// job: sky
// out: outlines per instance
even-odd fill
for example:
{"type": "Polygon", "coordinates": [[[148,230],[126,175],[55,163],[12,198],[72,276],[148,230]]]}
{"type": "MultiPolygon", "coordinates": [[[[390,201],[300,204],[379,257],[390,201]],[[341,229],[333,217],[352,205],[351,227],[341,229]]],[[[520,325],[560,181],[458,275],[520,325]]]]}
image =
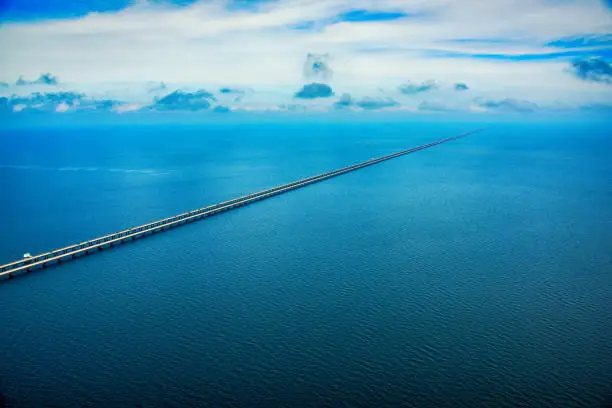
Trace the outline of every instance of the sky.
{"type": "Polygon", "coordinates": [[[545,111],[612,112],[612,1],[592,0],[268,0],[183,0],[179,1],[69,0],[60,2],[39,0],[4,0],[0,4],[0,98],[0,110],[13,114],[37,110],[56,114],[85,109],[123,113],[135,110],[161,111],[182,110],[224,113],[235,111],[332,111],[349,110],[427,112],[512,112],[523,114],[545,111]]]}

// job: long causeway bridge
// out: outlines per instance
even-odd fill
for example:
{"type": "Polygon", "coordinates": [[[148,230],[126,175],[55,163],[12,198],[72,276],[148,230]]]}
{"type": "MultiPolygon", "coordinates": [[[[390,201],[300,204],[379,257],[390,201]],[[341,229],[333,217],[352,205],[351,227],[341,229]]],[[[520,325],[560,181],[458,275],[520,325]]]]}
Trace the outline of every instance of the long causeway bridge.
{"type": "Polygon", "coordinates": [[[388,155],[363,162],[282,185],[184,213],[96,238],[90,240],[12,262],[0,266],[0,278],[12,278],[16,275],[74,259],[80,256],[89,254],[119,245],[123,243],[173,228],[178,226],[252,203],[353,171],[385,161],[473,134],[485,129],[479,129],[443,139],[388,155]]]}

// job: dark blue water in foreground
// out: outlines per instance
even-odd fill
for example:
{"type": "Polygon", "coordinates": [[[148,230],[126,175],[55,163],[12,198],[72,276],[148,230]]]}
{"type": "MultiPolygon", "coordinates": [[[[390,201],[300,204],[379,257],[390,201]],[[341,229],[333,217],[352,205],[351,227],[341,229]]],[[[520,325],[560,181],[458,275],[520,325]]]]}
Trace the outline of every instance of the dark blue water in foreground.
{"type": "MultiPolygon", "coordinates": [[[[489,131],[387,162],[142,240],[0,284],[0,390],[10,407],[322,407],[607,407],[612,401],[612,134],[605,124],[499,124],[489,131]]],[[[448,136],[480,126],[476,124],[426,124],[271,123],[243,125],[60,127],[1,131],[0,140],[0,264],[27,253],[37,253],[448,136]]]]}

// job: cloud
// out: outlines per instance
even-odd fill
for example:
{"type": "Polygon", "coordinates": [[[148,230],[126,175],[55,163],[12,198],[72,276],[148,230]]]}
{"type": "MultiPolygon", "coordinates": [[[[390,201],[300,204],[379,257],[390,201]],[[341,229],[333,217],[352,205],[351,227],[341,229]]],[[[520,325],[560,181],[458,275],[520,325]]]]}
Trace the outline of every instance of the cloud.
{"type": "Polygon", "coordinates": [[[455,83],[454,85],[454,89],[457,91],[464,91],[469,90],[469,88],[467,84],[463,83],[455,83]]]}
{"type": "Polygon", "coordinates": [[[304,76],[307,80],[314,81],[320,81],[325,82],[331,79],[333,72],[329,65],[329,61],[330,57],[329,54],[318,54],[308,53],[303,68],[304,76]]]}
{"type": "Polygon", "coordinates": [[[429,50],[425,52],[432,57],[439,58],[469,59],[474,60],[509,61],[549,61],[562,60],[571,57],[595,57],[610,56],[610,52],[609,48],[596,48],[586,47],[581,49],[572,49],[561,51],[555,51],[549,48],[545,49],[540,52],[521,52],[503,53],[498,50],[492,50],[489,52],[469,52],[442,50],[429,50]]]}
{"type": "Polygon", "coordinates": [[[143,106],[138,104],[137,104],[120,103],[115,106],[113,110],[114,112],[121,113],[133,111],[137,111],[143,108],[143,106]]]}
{"type": "Polygon", "coordinates": [[[612,104],[596,103],[592,104],[586,104],[579,107],[582,111],[590,113],[602,113],[608,115],[612,114],[612,104]]]}
{"type": "Polygon", "coordinates": [[[304,21],[291,26],[292,29],[297,30],[311,30],[318,26],[316,22],[314,21],[304,21]]]}
{"type": "Polygon", "coordinates": [[[8,88],[9,86],[10,85],[6,82],[0,82],[0,88],[8,88]]]}
{"type": "Polygon", "coordinates": [[[218,113],[227,113],[231,111],[227,106],[217,105],[212,110],[213,112],[218,113]]]}
{"type": "Polygon", "coordinates": [[[344,109],[349,108],[355,105],[355,101],[353,99],[350,94],[344,93],[337,102],[335,102],[333,106],[337,109],[344,109]]]}
{"type": "Polygon", "coordinates": [[[220,88],[219,92],[223,94],[237,94],[241,95],[245,93],[245,91],[240,89],[236,89],[227,87],[222,87],[224,88],[220,88]]]}
{"type": "Polygon", "coordinates": [[[400,86],[399,90],[402,94],[409,95],[430,91],[439,88],[436,82],[432,80],[429,80],[421,83],[415,83],[409,82],[400,86]]]}
{"type": "Polygon", "coordinates": [[[440,103],[427,101],[422,101],[419,105],[417,109],[421,111],[440,112],[448,112],[453,111],[455,110],[445,105],[440,103]]]}
{"type": "Polygon", "coordinates": [[[71,106],[64,102],[61,102],[55,109],[55,111],[59,113],[68,111],[71,107],[71,106]]]}
{"type": "Polygon", "coordinates": [[[595,59],[582,60],[578,60],[571,63],[571,71],[574,75],[583,80],[608,84],[612,83],[612,64],[600,58],[593,58],[595,59]]]}
{"type": "Polygon", "coordinates": [[[58,85],[57,77],[53,76],[49,73],[45,73],[40,75],[38,79],[32,81],[26,80],[21,75],[16,82],[16,85],[58,85]]]}
{"type": "Polygon", "coordinates": [[[547,46],[562,48],[571,48],[594,47],[601,47],[599,46],[607,47],[612,45],[612,34],[606,34],[602,35],[578,36],[567,37],[551,41],[547,43],[547,46]]]}
{"type": "Polygon", "coordinates": [[[151,107],[153,110],[190,110],[194,111],[199,110],[206,110],[211,108],[216,99],[214,95],[202,89],[195,92],[189,92],[177,90],[157,100],[151,107]]]}
{"type": "Polygon", "coordinates": [[[154,93],[167,90],[168,88],[166,84],[163,81],[159,82],[155,82],[149,81],[151,82],[147,82],[147,86],[146,86],[148,94],[149,93],[154,93]]]}
{"type": "Polygon", "coordinates": [[[507,98],[502,100],[492,100],[478,101],[477,106],[484,108],[488,110],[496,110],[510,112],[510,111],[517,112],[523,112],[521,113],[533,112],[539,109],[538,105],[532,102],[524,100],[520,100],[512,98],[507,98]]]}
{"type": "Polygon", "coordinates": [[[381,97],[369,97],[367,96],[360,99],[356,99],[352,98],[350,94],[344,93],[338,101],[333,104],[334,108],[339,109],[347,109],[356,107],[367,110],[375,110],[392,107],[399,106],[399,103],[393,99],[388,97],[385,98],[381,97]]]}
{"type": "Polygon", "coordinates": [[[355,102],[357,106],[363,109],[373,110],[391,107],[399,106],[399,103],[389,97],[385,98],[365,97],[355,102]]]}
{"type": "Polygon", "coordinates": [[[73,92],[59,92],[47,93],[35,92],[27,96],[12,96],[9,101],[11,105],[23,105],[29,108],[46,109],[52,109],[54,110],[57,105],[64,103],[71,106],[79,104],[80,102],[85,96],[84,94],[73,92]]]}
{"type": "MultiPolygon", "coordinates": [[[[288,97],[305,83],[326,82],[325,78],[303,79],[303,67],[306,54],[334,56],[324,64],[334,69],[334,89],[350,89],[354,95],[372,95],[377,88],[394,89],[408,77],[417,84],[433,77],[442,84],[452,84],[458,77],[475,90],[492,99],[508,96],[534,101],[557,100],[576,102],[580,99],[602,100],[601,90],[594,83],[586,84],[570,79],[564,70],[568,56],[556,51],[591,52],[588,48],[606,43],[610,25],[610,11],[601,0],[516,0],[490,1],[483,7],[481,0],[467,0],[463,2],[407,0],[288,0],[258,1],[254,7],[228,7],[230,0],[206,0],[182,2],[185,6],[178,7],[165,1],[140,1],[120,10],[101,13],[83,13],[80,17],[52,18],[3,22],[0,34],[4,75],[15,78],[23,73],[27,79],[37,78],[39,72],[51,71],[70,83],[71,89],[87,92],[87,86],[109,82],[142,83],[142,78],[156,78],[185,87],[204,87],[215,90],[228,84],[238,87],[256,87],[259,93],[285,91],[288,97]],[[529,62],[533,56],[551,58],[545,61],[529,62]],[[590,39],[572,43],[572,39],[583,36],[590,39]],[[499,55],[499,59],[479,58],[491,54],[499,55]],[[333,21],[317,30],[320,21],[333,21]],[[307,29],[295,30],[301,24],[307,29]]],[[[277,100],[270,107],[283,103],[277,100]]],[[[144,99],[132,102],[145,103],[144,99]]]]}
{"type": "Polygon", "coordinates": [[[90,100],[82,100],[80,106],[83,108],[88,108],[98,110],[108,110],[106,111],[117,110],[121,105],[122,107],[125,103],[121,101],[109,99],[103,99],[99,100],[94,99],[90,100]]]}
{"type": "Polygon", "coordinates": [[[392,21],[410,17],[416,17],[420,14],[409,14],[402,11],[387,11],[372,9],[356,9],[350,8],[350,4],[346,1],[345,8],[349,5],[349,9],[338,14],[329,16],[334,11],[330,9],[330,13],[315,20],[303,20],[291,25],[290,28],[294,30],[316,30],[321,31],[326,27],[339,24],[356,23],[371,23],[392,21]]]}
{"type": "Polygon", "coordinates": [[[301,99],[307,99],[324,98],[331,97],[333,94],[332,88],[327,85],[322,83],[318,83],[314,82],[303,86],[302,89],[295,93],[294,97],[301,99]]]}
{"type": "Polygon", "coordinates": [[[228,87],[223,87],[219,89],[220,99],[219,103],[230,104],[237,104],[241,102],[244,97],[248,94],[252,94],[253,90],[249,88],[245,89],[236,88],[228,87]]]}
{"type": "Polygon", "coordinates": [[[49,92],[45,93],[35,92],[26,96],[14,95],[5,99],[4,103],[9,110],[15,112],[57,112],[59,113],[76,110],[90,110],[117,111],[119,107],[123,106],[124,102],[108,99],[97,99],[88,97],[84,94],[75,92],[49,92]]]}
{"type": "MultiPolygon", "coordinates": [[[[600,0],[507,0],[483,2],[479,0],[456,2],[445,0],[289,0],[257,1],[256,6],[243,8],[228,7],[231,0],[189,0],[177,6],[174,1],[138,0],[121,9],[60,18],[50,15],[41,19],[3,21],[0,36],[3,75],[13,81],[22,73],[27,80],[36,79],[40,73],[49,71],[60,77],[62,86],[88,94],[105,92],[100,88],[108,83],[138,83],[138,91],[112,92],[112,97],[132,104],[147,105],[154,95],[162,96],[177,88],[147,95],[142,78],[158,78],[183,89],[214,89],[220,104],[234,108],[235,103],[218,92],[219,87],[257,88],[257,97],[247,93],[248,106],[266,110],[289,102],[303,84],[324,83],[353,95],[375,95],[378,88],[395,90],[409,78],[416,86],[433,77],[440,83],[440,90],[428,92],[437,96],[457,99],[477,96],[493,100],[512,98],[533,101],[542,106],[557,100],[573,104],[611,100],[611,88],[605,82],[587,81],[568,75],[568,58],[588,59],[593,52],[610,61],[610,9],[600,0]],[[324,75],[304,80],[304,64],[308,54],[332,56],[321,65],[333,70],[333,85],[324,71],[312,65],[308,74],[324,75]],[[454,92],[451,87],[458,80],[469,84],[469,92],[454,92]]],[[[415,109],[421,100],[431,98],[425,91],[412,98],[415,109]]],[[[388,94],[398,101],[403,97],[388,94]]]]}
{"type": "Polygon", "coordinates": [[[276,110],[284,111],[297,112],[306,112],[309,108],[301,104],[282,104],[278,106],[276,110]]]}

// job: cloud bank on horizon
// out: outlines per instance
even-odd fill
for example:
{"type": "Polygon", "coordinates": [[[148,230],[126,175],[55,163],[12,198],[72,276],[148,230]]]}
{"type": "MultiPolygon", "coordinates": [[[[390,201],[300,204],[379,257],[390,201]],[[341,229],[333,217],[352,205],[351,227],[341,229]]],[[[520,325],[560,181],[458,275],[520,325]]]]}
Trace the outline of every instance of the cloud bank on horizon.
{"type": "Polygon", "coordinates": [[[217,112],[282,110],[301,111],[377,110],[444,112],[454,111],[527,113],[541,110],[572,109],[599,112],[612,104],[612,4],[599,0],[496,0],[491,2],[438,0],[255,0],[145,1],[106,0],[89,9],[84,2],[53,2],[42,8],[35,0],[7,1],[0,15],[0,47],[3,51],[3,67],[0,73],[1,111],[22,112],[37,110],[64,112],[85,109],[109,110],[120,112],[135,110],[162,111],[188,110],[217,112]]]}

